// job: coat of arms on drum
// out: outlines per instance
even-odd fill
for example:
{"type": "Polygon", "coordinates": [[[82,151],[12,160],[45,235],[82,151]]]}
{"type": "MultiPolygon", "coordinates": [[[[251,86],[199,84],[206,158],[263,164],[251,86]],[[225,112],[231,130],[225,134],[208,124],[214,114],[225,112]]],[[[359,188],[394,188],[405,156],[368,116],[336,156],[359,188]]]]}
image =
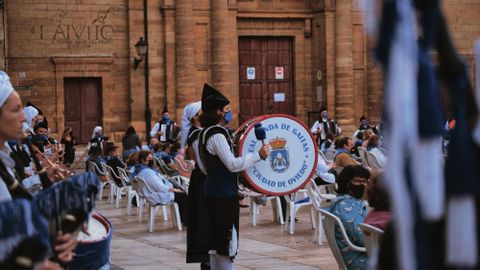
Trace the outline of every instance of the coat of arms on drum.
{"type": "Polygon", "coordinates": [[[286,146],[287,140],[283,138],[278,138],[277,136],[277,138],[270,140],[269,143],[272,149],[271,153],[270,154],[270,164],[272,169],[277,173],[281,173],[285,172],[288,168],[290,163],[288,149],[284,146],[286,146]]]}

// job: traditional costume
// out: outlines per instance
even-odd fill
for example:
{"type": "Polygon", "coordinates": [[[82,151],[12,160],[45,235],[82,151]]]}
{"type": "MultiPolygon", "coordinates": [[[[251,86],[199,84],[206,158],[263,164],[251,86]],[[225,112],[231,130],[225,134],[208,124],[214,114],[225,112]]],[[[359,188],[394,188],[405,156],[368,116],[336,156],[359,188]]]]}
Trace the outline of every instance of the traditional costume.
{"type": "Polygon", "coordinates": [[[162,112],[162,118],[160,121],[156,122],[154,126],[150,132],[150,137],[157,137],[159,141],[164,142],[175,142],[177,139],[179,132],[179,128],[175,122],[170,119],[171,118],[164,114],[168,114],[168,108],[167,110],[166,106],[162,112]],[[157,136],[158,131],[162,131],[163,133],[161,136],[157,136]]]}
{"type": "MultiPolygon", "coordinates": [[[[188,147],[193,149],[196,159],[195,167],[190,176],[190,182],[188,190],[189,225],[187,228],[187,246],[186,263],[201,263],[201,269],[209,269],[209,256],[208,252],[210,247],[209,244],[210,237],[209,230],[210,223],[205,195],[205,176],[201,168],[205,171],[205,167],[199,157],[199,142],[198,140],[201,129],[191,124],[191,119],[201,110],[201,102],[195,102],[187,105],[184,110],[182,121],[182,130],[189,130],[188,136],[185,143],[188,147]]],[[[184,134],[182,132],[182,139],[184,134]]]]}
{"type": "Polygon", "coordinates": [[[325,107],[322,110],[321,120],[315,122],[311,129],[311,132],[315,135],[317,139],[318,145],[320,145],[327,139],[327,135],[330,133],[334,135],[335,136],[339,135],[342,131],[337,122],[337,121],[328,118],[328,114],[325,107]]]}
{"type": "MultiPolygon", "coordinates": [[[[250,153],[243,157],[235,157],[233,153],[233,148],[229,132],[224,126],[217,125],[206,126],[200,133],[199,144],[201,162],[205,165],[203,173],[206,173],[205,193],[210,222],[210,259],[211,269],[233,269],[233,258],[237,255],[239,232],[239,209],[237,175],[236,172],[244,170],[261,160],[259,153],[250,153]]],[[[219,110],[223,110],[224,106],[229,105],[229,100],[219,92],[209,85],[205,84],[202,96],[202,110],[204,114],[211,113],[215,114],[219,110]]],[[[231,112],[226,112],[224,118],[227,123],[232,113],[231,112]]]]}

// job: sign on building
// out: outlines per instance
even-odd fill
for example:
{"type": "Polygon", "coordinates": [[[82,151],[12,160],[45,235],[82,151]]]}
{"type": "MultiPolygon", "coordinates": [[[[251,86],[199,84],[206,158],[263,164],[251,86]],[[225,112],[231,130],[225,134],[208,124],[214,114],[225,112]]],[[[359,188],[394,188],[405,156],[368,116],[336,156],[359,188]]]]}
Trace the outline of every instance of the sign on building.
{"type": "Polygon", "coordinates": [[[247,67],[246,71],[247,73],[247,80],[255,80],[255,67],[247,67]]]}
{"type": "Polygon", "coordinates": [[[281,79],[279,80],[284,79],[284,68],[282,67],[275,67],[275,79],[278,79],[276,80],[281,79]]]}

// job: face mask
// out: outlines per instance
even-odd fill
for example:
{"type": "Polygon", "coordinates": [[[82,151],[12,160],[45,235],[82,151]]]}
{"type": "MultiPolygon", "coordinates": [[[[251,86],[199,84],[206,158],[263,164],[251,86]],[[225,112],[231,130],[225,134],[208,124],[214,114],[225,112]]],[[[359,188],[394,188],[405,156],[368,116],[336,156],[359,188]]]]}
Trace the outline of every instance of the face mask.
{"type": "Polygon", "coordinates": [[[39,139],[43,142],[47,142],[48,140],[48,136],[44,134],[40,134],[39,137],[39,139]]]}
{"type": "Polygon", "coordinates": [[[328,113],[324,112],[325,113],[321,113],[323,114],[321,115],[323,119],[328,119],[328,113]]]}
{"type": "Polygon", "coordinates": [[[365,190],[365,186],[363,185],[354,185],[350,184],[349,189],[350,193],[353,197],[357,199],[361,199],[363,197],[365,190]]]}
{"type": "Polygon", "coordinates": [[[153,160],[149,160],[148,163],[148,167],[152,168],[154,164],[154,161],[153,160]]]}
{"type": "Polygon", "coordinates": [[[169,124],[170,123],[170,119],[169,116],[163,116],[163,119],[165,123],[169,124]]]}
{"type": "Polygon", "coordinates": [[[231,111],[229,111],[225,113],[224,118],[225,123],[227,124],[231,122],[233,118],[233,115],[231,111]]]}

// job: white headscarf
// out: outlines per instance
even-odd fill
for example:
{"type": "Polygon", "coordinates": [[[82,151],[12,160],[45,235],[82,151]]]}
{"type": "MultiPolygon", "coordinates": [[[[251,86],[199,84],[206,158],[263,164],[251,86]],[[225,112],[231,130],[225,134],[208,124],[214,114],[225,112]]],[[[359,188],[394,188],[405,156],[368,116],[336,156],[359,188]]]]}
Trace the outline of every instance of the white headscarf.
{"type": "Polygon", "coordinates": [[[93,131],[92,133],[92,137],[91,137],[92,139],[95,138],[96,135],[103,134],[103,128],[100,126],[96,126],[93,131]]]}
{"type": "Polygon", "coordinates": [[[181,138],[182,136],[181,144],[181,148],[184,148],[185,145],[188,137],[188,133],[192,125],[191,123],[191,119],[201,110],[201,101],[197,101],[197,102],[190,103],[184,108],[182,118],[182,129],[181,138]]]}
{"type": "Polygon", "coordinates": [[[31,106],[28,106],[24,108],[23,111],[25,115],[25,121],[30,128],[32,124],[32,120],[38,115],[38,110],[35,108],[31,106]]]}
{"type": "Polygon", "coordinates": [[[2,107],[5,103],[8,98],[14,90],[14,89],[11,83],[8,75],[4,71],[0,71],[0,107],[2,107]]]}
{"type": "MultiPolygon", "coordinates": [[[[92,135],[91,139],[95,138],[95,136],[99,134],[103,134],[103,128],[100,126],[96,126],[93,131],[92,134],[92,135]]],[[[90,150],[91,144],[91,143],[90,141],[87,145],[87,149],[90,150]]],[[[99,145],[102,147],[102,144],[99,145]]]]}

